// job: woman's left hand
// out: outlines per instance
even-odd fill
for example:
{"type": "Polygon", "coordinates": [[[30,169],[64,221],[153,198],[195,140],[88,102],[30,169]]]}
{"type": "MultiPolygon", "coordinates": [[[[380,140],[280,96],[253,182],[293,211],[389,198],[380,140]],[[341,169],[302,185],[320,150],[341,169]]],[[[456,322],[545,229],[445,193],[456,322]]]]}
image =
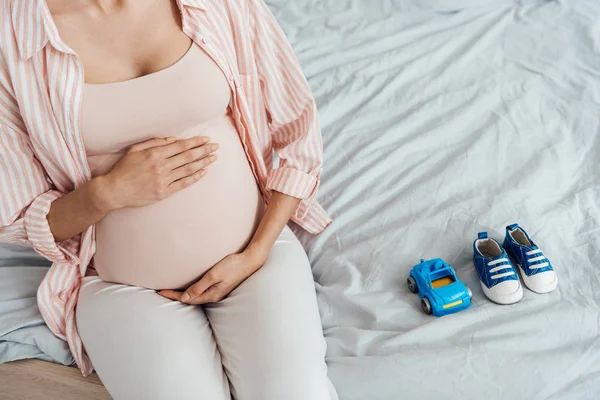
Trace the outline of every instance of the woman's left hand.
{"type": "Polygon", "coordinates": [[[232,291],[262,266],[265,260],[261,257],[258,257],[247,252],[228,255],[216,264],[197,282],[192,285],[184,292],[172,290],[162,290],[157,293],[162,296],[174,300],[189,304],[201,304],[218,302],[225,298],[232,291]]]}

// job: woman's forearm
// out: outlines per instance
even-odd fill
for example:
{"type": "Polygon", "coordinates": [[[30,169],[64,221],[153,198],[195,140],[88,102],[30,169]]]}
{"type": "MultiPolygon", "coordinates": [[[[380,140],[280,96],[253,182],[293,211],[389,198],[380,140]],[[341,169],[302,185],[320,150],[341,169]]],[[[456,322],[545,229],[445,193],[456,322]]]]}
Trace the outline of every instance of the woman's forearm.
{"type": "Polygon", "coordinates": [[[106,175],[98,176],[75,190],[54,201],[47,216],[48,223],[56,241],[68,239],[76,235],[102,219],[112,210],[127,207],[141,207],[158,201],[200,180],[206,173],[205,168],[215,160],[208,155],[219,149],[217,145],[209,142],[209,137],[195,136],[190,138],[178,140],[172,137],[166,138],[156,138],[135,144],[117,161],[106,175]],[[181,174],[185,165],[186,174],[181,174]]]}
{"type": "Polygon", "coordinates": [[[100,176],[89,181],[83,185],[53,202],[47,216],[48,223],[56,241],[60,241],[68,239],[76,235],[102,219],[112,208],[106,196],[107,186],[104,181],[104,177],[100,176]]]}
{"type": "MultiPolygon", "coordinates": [[[[61,241],[73,237],[99,221],[114,208],[111,204],[107,195],[108,186],[102,176],[91,180],[78,188],[53,202],[47,217],[50,228],[56,241],[61,241]]],[[[271,200],[251,241],[245,251],[254,258],[264,261],[268,255],[277,238],[293,214],[301,200],[278,192],[274,191],[271,200]]]]}
{"type": "Polygon", "coordinates": [[[294,213],[301,199],[295,198],[274,190],[269,204],[254,235],[245,251],[254,258],[264,262],[268,255],[276,240],[291,217],[294,213]]]}

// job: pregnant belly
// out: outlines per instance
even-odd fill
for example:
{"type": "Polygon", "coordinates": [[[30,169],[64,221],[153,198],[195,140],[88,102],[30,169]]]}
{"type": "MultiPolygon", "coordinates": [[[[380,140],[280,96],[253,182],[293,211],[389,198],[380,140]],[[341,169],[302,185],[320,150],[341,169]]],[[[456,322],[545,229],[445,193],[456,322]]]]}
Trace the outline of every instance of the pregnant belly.
{"type": "MultiPolygon", "coordinates": [[[[215,143],[220,143],[217,161],[208,168],[208,174],[201,180],[161,201],[139,208],[126,208],[113,211],[96,225],[96,253],[94,257],[94,265],[99,276],[106,281],[115,282],[155,289],[177,289],[186,288],[225,256],[243,250],[255,231],[264,210],[264,205],[257,185],[233,124],[229,120],[215,132],[193,133],[209,135],[215,143]]],[[[110,155],[111,160],[102,156],[88,157],[93,175],[103,172],[120,156],[110,155]]]]}

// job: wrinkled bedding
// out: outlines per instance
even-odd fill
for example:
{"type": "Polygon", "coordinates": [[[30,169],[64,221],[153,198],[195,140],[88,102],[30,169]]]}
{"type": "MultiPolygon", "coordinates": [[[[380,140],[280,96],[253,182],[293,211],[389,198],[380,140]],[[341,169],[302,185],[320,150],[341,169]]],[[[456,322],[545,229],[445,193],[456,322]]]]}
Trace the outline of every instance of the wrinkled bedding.
{"type": "MultiPolygon", "coordinates": [[[[593,0],[532,1],[524,0],[267,0],[297,53],[319,105],[324,139],[325,162],[319,198],[335,222],[316,238],[295,228],[311,259],[328,347],[329,374],[342,400],[449,399],[597,399],[600,392],[600,181],[600,4],[593,0]],[[527,291],[521,303],[500,307],[485,300],[472,265],[472,242],[479,230],[501,239],[506,224],[520,222],[553,262],[560,278],[558,291],[543,296],[527,291]],[[416,296],[409,293],[404,283],[409,269],[421,258],[443,257],[474,292],[474,304],[467,311],[438,319],[423,315],[416,296]]],[[[67,364],[72,361],[65,346],[48,332],[35,308],[35,288],[45,272],[38,256],[3,245],[0,254],[0,361],[29,357],[50,358],[67,364]]]]}
{"type": "Polygon", "coordinates": [[[272,9],[284,27],[300,59],[318,102],[323,129],[325,161],[319,198],[335,222],[316,238],[296,229],[312,261],[328,349],[329,373],[343,400],[442,399],[600,399],[600,164],[600,4],[596,1],[471,1],[269,0],[272,9]],[[472,264],[472,242],[480,230],[502,240],[505,226],[517,221],[531,234],[554,264],[560,278],[558,291],[543,296],[526,291],[521,303],[510,306],[494,305],[484,297],[472,264]],[[417,297],[408,292],[405,282],[409,270],[421,258],[443,257],[474,292],[474,305],[466,312],[437,319],[422,314],[417,297]]]}
{"type": "Polygon", "coordinates": [[[37,306],[36,299],[37,288],[48,270],[49,263],[28,247],[12,245],[0,244],[0,363],[24,359],[34,358],[69,365],[73,363],[73,359],[65,342],[54,336],[45,324],[37,306]]]}

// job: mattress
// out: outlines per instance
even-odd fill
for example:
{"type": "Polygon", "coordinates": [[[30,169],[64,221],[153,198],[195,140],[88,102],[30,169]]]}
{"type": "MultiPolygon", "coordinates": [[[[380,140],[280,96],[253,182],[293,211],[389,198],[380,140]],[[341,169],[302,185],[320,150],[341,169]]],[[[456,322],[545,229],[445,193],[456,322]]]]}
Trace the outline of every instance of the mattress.
{"type": "Polygon", "coordinates": [[[309,80],[319,106],[324,138],[325,164],[318,198],[335,221],[321,234],[315,237],[295,228],[312,262],[328,350],[329,375],[343,400],[448,399],[600,399],[600,79],[600,4],[596,1],[499,1],[269,0],[269,4],[288,35],[309,80]],[[494,305],[484,297],[472,263],[472,242],[481,230],[502,241],[506,225],[519,222],[553,262],[560,278],[557,291],[542,296],[526,290],[522,302],[509,306],[494,305]],[[423,315],[418,298],[406,289],[407,272],[422,258],[443,257],[474,292],[474,305],[459,314],[438,318],[423,315]]]}
{"type": "MultiPolygon", "coordinates": [[[[342,400],[449,399],[597,399],[600,392],[600,190],[598,161],[600,157],[600,6],[593,0],[532,1],[524,0],[267,0],[296,51],[318,103],[323,131],[325,159],[319,199],[335,220],[321,235],[313,236],[295,228],[311,259],[328,350],[329,374],[342,400]],[[527,290],[521,303],[509,306],[494,305],[485,299],[472,264],[472,242],[480,230],[501,239],[506,225],[517,221],[531,234],[554,264],[559,276],[559,288],[551,294],[537,295],[527,290]],[[410,268],[422,258],[441,257],[454,266],[460,279],[474,290],[474,302],[468,311],[440,318],[426,316],[420,310],[417,296],[410,294],[405,283],[410,268]]],[[[39,257],[13,247],[0,247],[0,260],[17,274],[21,264],[41,268],[39,257]]],[[[28,345],[48,336],[37,332],[18,348],[12,347],[11,358],[28,356],[37,351],[28,345]]],[[[68,364],[68,351],[54,347],[51,354],[68,364]]],[[[33,299],[29,285],[13,298],[33,299]]],[[[33,325],[40,323],[35,314],[29,314],[33,325]]]]}

